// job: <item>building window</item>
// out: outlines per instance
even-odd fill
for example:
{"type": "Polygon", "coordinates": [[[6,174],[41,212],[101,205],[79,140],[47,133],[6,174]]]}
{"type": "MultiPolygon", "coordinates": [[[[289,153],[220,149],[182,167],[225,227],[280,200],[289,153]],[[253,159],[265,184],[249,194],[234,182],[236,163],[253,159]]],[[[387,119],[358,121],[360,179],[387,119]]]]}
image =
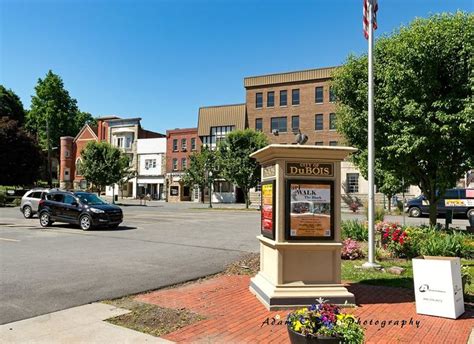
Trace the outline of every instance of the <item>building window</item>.
{"type": "Polygon", "coordinates": [[[262,118],[257,118],[255,121],[255,130],[258,131],[263,131],[263,122],[262,118]]]}
{"type": "Polygon", "coordinates": [[[179,187],[177,186],[170,186],[170,196],[179,196],[179,187]]]}
{"type": "Polygon", "coordinates": [[[75,162],[75,171],[77,172],[75,172],[77,176],[81,176],[82,175],[81,166],[81,158],[77,158],[75,162]]]}
{"type": "Polygon", "coordinates": [[[331,102],[335,102],[336,100],[336,98],[334,90],[332,86],[330,86],[329,91],[329,101],[331,102]]]}
{"type": "Polygon", "coordinates": [[[335,130],[336,128],[336,114],[334,113],[330,113],[329,118],[329,129],[331,130],[335,130]]]}
{"type": "Polygon", "coordinates": [[[177,171],[178,169],[178,159],[174,158],[172,161],[172,167],[173,171],[177,171]]]}
{"type": "Polygon", "coordinates": [[[271,119],[271,130],[272,132],[276,131],[281,132],[287,132],[287,118],[285,117],[274,117],[272,118],[271,119]]]}
{"type": "Polygon", "coordinates": [[[191,138],[191,150],[194,151],[196,150],[196,138],[191,138]]]}
{"type": "Polygon", "coordinates": [[[235,126],[222,126],[218,127],[211,127],[211,146],[217,146],[220,142],[224,140],[228,133],[229,133],[235,130],[235,126]]]}
{"type": "Polygon", "coordinates": [[[147,170],[151,168],[156,168],[156,159],[145,159],[145,169],[147,170]]]}
{"type": "Polygon", "coordinates": [[[125,142],[125,148],[131,148],[132,142],[132,138],[129,136],[127,136],[125,142]]]}
{"type": "Polygon", "coordinates": [[[292,92],[292,105],[299,105],[300,103],[300,94],[299,89],[293,89],[292,92]]]}
{"type": "Polygon", "coordinates": [[[316,141],[315,144],[317,146],[323,146],[324,144],[324,142],[322,141],[316,141]]]}
{"type": "Polygon", "coordinates": [[[186,138],[182,138],[184,139],[181,139],[181,149],[182,151],[186,151],[187,147],[187,142],[186,138]]]}
{"type": "Polygon", "coordinates": [[[316,114],[315,117],[315,130],[323,130],[323,114],[316,114]]]}
{"type": "Polygon", "coordinates": [[[280,93],[280,106],[287,106],[287,91],[285,90],[281,90],[280,93]]]}
{"type": "Polygon", "coordinates": [[[298,131],[299,129],[299,116],[292,116],[292,131],[298,131]]]}
{"type": "Polygon", "coordinates": [[[329,146],[337,146],[338,145],[338,141],[329,141],[329,146]]]}
{"type": "Polygon", "coordinates": [[[274,92],[272,91],[267,93],[267,107],[274,107],[274,92]]]}
{"type": "Polygon", "coordinates": [[[262,108],[263,106],[263,93],[256,93],[256,108],[262,108]]]}
{"type": "Polygon", "coordinates": [[[181,169],[184,170],[187,168],[187,160],[186,158],[182,158],[181,161],[181,169]]]}
{"type": "Polygon", "coordinates": [[[315,102],[318,103],[323,103],[323,88],[322,86],[320,87],[316,87],[315,90],[315,102]]]}
{"type": "Polygon", "coordinates": [[[116,146],[121,148],[124,147],[124,138],[122,137],[117,137],[116,140],[116,146]]]}
{"type": "Polygon", "coordinates": [[[173,139],[173,150],[174,152],[178,151],[178,139],[173,139]]]}
{"type": "Polygon", "coordinates": [[[357,173],[347,173],[346,176],[347,189],[347,193],[358,193],[359,191],[359,174],[357,173]]]}

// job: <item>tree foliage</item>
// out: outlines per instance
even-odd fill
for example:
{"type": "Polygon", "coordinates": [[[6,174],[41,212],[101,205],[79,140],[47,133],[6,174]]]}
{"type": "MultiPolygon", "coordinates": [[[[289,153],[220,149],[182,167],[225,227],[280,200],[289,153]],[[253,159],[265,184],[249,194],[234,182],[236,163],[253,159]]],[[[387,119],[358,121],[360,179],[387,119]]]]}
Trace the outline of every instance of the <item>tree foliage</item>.
{"type": "MultiPolygon", "coordinates": [[[[474,15],[461,12],[454,14],[435,15],[427,19],[416,19],[409,26],[401,28],[391,35],[377,40],[375,47],[374,81],[375,85],[375,134],[376,164],[383,173],[388,173],[400,179],[404,176],[406,183],[417,184],[430,201],[430,223],[436,223],[436,202],[446,189],[455,185],[456,181],[474,164],[474,119],[472,91],[474,87],[473,63],[474,15]]],[[[349,145],[360,148],[353,158],[362,171],[366,170],[367,142],[367,56],[350,56],[344,65],[335,72],[334,85],[338,100],[338,129],[349,145]]]]}
{"type": "Polygon", "coordinates": [[[45,150],[48,146],[47,139],[47,121],[49,122],[50,140],[50,147],[58,146],[60,141],[60,136],[75,136],[80,130],[85,123],[93,121],[92,115],[79,111],[76,99],[72,98],[64,87],[64,83],[59,75],[55,74],[50,70],[44,79],[39,79],[35,89],[36,94],[32,97],[31,108],[26,117],[26,126],[29,131],[37,135],[40,144],[45,150]]]}
{"type": "Polygon", "coordinates": [[[123,178],[123,172],[125,164],[128,166],[128,158],[118,149],[106,142],[97,142],[93,141],[88,143],[84,150],[81,153],[81,161],[79,164],[82,176],[89,182],[96,186],[100,190],[106,187],[105,186],[117,183],[123,178]]]}
{"type": "Polygon", "coordinates": [[[245,129],[232,132],[228,134],[226,138],[219,147],[222,165],[222,172],[225,179],[236,184],[243,192],[247,209],[249,205],[249,190],[257,186],[260,180],[260,166],[255,159],[251,158],[250,154],[268,145],[266,136],[261,132],[250,129],[245,129]]]}
{"type": "Polygon", "coordinates": [[[219,152],[211,150],[207,146],[203,146],[200,152],[193,153],[190,157],[190,163],[184,174],[183,179],[184,184],[190,187],[198,186],[201,192],[202,201],[203,199],[205,187],[210,184],[212,185],[215,179],[219,177],[220,173],[220,161],[219,152]]]}
{"type": "Polygon", "coordinates": [[[44,161],[44,157],[38,147],[34,138],[18,125],[18,121],[13,120],[5,116],[0,119],[0,185],[31,185],[38,179],[40,170],[44,161]]]}
{"type": "Polygon", "coordinates": [[[7,117],[11,120],[16,120],[21,127],[24,122],[26,114],[22,103],[20,99],[12,90],[8,90],[2,85],[0,85],[0,118],[7,117]]]}

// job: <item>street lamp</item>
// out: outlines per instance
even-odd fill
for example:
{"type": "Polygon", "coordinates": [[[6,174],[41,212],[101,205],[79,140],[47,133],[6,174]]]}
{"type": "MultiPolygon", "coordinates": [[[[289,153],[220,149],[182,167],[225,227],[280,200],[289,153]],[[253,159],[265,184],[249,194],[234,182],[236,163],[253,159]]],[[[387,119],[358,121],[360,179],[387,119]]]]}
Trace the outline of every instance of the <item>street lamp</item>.
{"type": "Polygon", "coordinates": [[[209,208],[212,208],[212,171],[209,171],[208,169],[207,174],[208,185],[209,199],[209,208]]]}

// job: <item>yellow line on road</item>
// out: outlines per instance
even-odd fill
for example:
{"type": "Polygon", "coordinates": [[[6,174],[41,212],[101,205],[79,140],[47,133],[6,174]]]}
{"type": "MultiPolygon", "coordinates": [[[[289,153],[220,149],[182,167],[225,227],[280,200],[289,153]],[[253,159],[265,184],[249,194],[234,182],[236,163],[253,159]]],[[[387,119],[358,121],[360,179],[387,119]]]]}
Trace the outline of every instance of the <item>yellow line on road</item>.
{"type": "Polygon", "coordinates": [[[7,241],[14,242],[18,242],[21,240],[12,239],[4,238],[0,238],[0,241],[7,241]]]}

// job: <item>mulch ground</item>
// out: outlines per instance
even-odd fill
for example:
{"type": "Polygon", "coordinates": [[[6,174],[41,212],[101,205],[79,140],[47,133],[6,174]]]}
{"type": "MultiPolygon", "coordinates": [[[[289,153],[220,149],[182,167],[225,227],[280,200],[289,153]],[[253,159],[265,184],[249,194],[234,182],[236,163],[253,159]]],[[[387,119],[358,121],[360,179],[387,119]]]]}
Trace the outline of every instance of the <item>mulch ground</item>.
{"type": "MultiPolygon", "coordinates": [[[[234,275],[222,274],[209,279],[183,285],[177,288],[161,290],[137,296],[134,300],[162,307],[181,310],[185,309],[192,313],[201,315],[203,319],[164,336],[163,338],[182,343],[190,342],[199,343],[289,343],[284,322],[289,311],[267,311],[249,290],[250,275],[234,275]]],[[[348,289],[355,294],[358,308],[348,310],[356,315],[366,330],[366,343],[467,343],[471,331],[474,326],[474,311],[469,308],[461,318],[455,320],[426,316],[416,314],[413,291],[407,289],[356,284],[347,284],[348,289]]]]}

